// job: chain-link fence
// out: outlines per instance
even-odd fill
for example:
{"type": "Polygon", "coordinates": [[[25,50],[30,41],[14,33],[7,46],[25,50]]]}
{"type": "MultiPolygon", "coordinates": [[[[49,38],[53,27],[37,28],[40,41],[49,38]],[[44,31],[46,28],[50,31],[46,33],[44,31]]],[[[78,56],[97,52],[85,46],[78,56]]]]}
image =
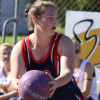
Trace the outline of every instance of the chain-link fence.
{"type": "MultiPolygon", "coordinates": [[[[2,34],[3,33],[4,23],[7,25],[5,25],[6,27],[5,34],[13,34],[14,28],[14,22],[16,25],[16,29],[17,27],[16,32],[18,34],[27,34],[28,30],[27,32],[27,22],[24,16],[24,10],[27,4],[30,3],[32,3],[37,0],[0,0],[0,34],[2,34]],[[16,22],[12,21],[9,21],[9,19],[13,19],[14,17],[16,20],[16,22]],[[17,4],[17,9],[16,7],[17,4]]],[[[66,10],[84,11],[88,11],[99,12],[100,10],[100,0],[49,0],[55,2],[57,4],[58,8],[58,19],[59,25],[60,27],[64,27],[65,25],[65,16],[66,10]]]]}
{"type": "MultiPolygon", "coordinates": [[[[4,22],[9,19],[14,17],[14,8],[15,4],[14,6],[14,0],[13,1],[11,0],[6,1],[8,0],[0,0],[0,35],[2,33],[3,27],[4,22]]],[[[7,26],[7,30],[10,30],[6,33],[11,33],[13,25],[13,23],[9,23],[9,26],[7,26]]]]}

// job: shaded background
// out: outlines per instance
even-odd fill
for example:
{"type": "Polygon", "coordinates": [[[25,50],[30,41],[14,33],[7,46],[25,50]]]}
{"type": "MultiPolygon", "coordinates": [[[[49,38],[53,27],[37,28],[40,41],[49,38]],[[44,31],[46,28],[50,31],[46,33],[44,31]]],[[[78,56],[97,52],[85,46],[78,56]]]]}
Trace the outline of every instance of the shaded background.
{"type": "MultiPolygon", "coordinates": [[[[22,35],[27,34],[27,21],[24,16],[24,10],[27,4],[30,3],[34,3],[32,2],[37,1],[35,0],[0,0],[0,34],[2,34],[4,22],[7,20],[14,18],[14,15],[16,10],[17,10],[16,21],[17,19],[17,27],[16,31],[18,32],[15,32],[19,35],[20,34],[22,35]],[[15,5],[15,3],[16,1],[18,2],[17,9],[15,10],[16,3],[15,5]]],[[[88,11],[99,12],[100,10],[100,1],[98,0],[49,0],[55,2],[58,6],[58,18],[59,26],[64,28],[65,26],[65,16],[66,10],[84,11],[88,11]]],[[[6,26],[6,30],[5,34],[10,34],[10,36],[13,32],[13,30],[14,22],[9,22],[6,26]]]]}

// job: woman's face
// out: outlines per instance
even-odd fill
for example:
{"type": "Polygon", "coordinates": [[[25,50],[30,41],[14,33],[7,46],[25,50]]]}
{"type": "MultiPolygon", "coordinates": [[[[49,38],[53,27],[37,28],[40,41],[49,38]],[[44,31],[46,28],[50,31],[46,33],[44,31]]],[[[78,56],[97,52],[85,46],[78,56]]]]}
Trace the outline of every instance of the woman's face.
{"type": "Polygon", "coordinates": [[[4,62],[2,63],[8,64],[6,63],[10,63],[10,57],[12,49],[5,46],[4,46],[0,48],[1,50],[0,54],[1,52],[1,60],[4,62]]]}
{"type": "Polygon", "coordinates": [[[57,23],[57,12],[54,8],[50,7],[46,9],[45,12],[44,14],[43,12],[43,14],[39,20],[37,20],[37,27],[42,33],[49,34],[54,34],[56,29],[57,23]]]}
{"type": "Polygon", "coordinates": [[[75,45],[75,56],[79,57],[81,52],[80,47],[77,45],[75,45]]]}

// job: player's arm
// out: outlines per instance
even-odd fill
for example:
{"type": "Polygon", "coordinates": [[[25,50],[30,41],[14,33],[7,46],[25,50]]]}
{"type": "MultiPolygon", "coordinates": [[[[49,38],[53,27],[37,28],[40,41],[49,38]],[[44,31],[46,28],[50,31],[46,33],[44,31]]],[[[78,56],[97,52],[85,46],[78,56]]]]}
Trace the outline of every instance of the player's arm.
{"type": "Polygon", "coordinates": [[[68,81],[69,83],[71,79],[73,74],[74,68],[74,62],[75,64],[74,58],[75,60],[74,51],[74,46],[72,40],[67,37],[68,36],[63,36],[59,42],[58,47],[58,52],[61,57],[60,58],[60,75],[56,78],[54,79],[50,74],[49,76],[51,79],[52,80],[48,83],[53,85],[52,86],[49,90],[50,91],[50,95],[49,98],[53,96],[51,95],[53,95],[55,90],[56,90],[56,88],[60,87],[68,83],[68,81]]]}
{"type": "Polygon", "coordinates": [[[83,95],[84,98],[87,98],[90,92],[92,84],[92,80],[94,71],[94,69],[91,63],[89,61],[86,65],[85,70],[84,82],[83,86],[83,90],[81,91],[83,95]]]}
{"type": "Polygon", "coordinates": [[[64,37],[63,35],[59,42],[58,47],[58,52],[60,56],[60,75],[56,78],[54,79],[49,73],[48,75],[51,79],[52,80],[48,83],[52,85],[52,86],[49,90],[50,94],[49,98],[51,98],[54,93],[54,92],[57,88],[62,86],[68,83],[68,81],[69,83],[71,79],[74,71],[75,56],[74,50],[74,46],[72,40],[68,38],[68,37],[64,35],[64,37]]]}
{"type": "Polygon", "coordinates": [[[12,97],[17,97],[18,93],[16,90],[14,90],[12,91],[7,93],[3,95],[0,95],[0,100],[7,100],[11,98],[12,97]]]}
{"type": "Polygon", "coordinates": [[[11,55],[11,72],[12,80],[11,80],[13,88],[16,89],[18,88],[17,84],[19,81],[19,76],[22,76],[25,72],[25,64],[22,56],[21,43],[22,42],[20,42],[16,44],[13,49],[11,55]]]}
{"type": "Polygon", "coordinates": [[[71,79],[73,74],[74,66],[75,61],[73,60],[75,59],[74,52],[74,46],[72,40],[68,38],[68,37],[64,35],[61,39],[58,46],[58,51],[61,57],[60,60],[60,76],[55,79],[57,82],[57,87],[63,86],[64,85],[68,83],[68,81],[69,83],[71,79]]]}

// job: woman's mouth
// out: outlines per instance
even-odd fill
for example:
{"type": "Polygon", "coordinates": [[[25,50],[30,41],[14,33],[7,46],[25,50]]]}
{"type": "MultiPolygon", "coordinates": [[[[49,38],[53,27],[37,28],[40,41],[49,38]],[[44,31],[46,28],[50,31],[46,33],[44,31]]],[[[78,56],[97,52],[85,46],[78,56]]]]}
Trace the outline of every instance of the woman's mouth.
{"type": "Polygon", "coordinates": [[[55,27],[50,28],[54,30],[57,28],[55,27]]]}

